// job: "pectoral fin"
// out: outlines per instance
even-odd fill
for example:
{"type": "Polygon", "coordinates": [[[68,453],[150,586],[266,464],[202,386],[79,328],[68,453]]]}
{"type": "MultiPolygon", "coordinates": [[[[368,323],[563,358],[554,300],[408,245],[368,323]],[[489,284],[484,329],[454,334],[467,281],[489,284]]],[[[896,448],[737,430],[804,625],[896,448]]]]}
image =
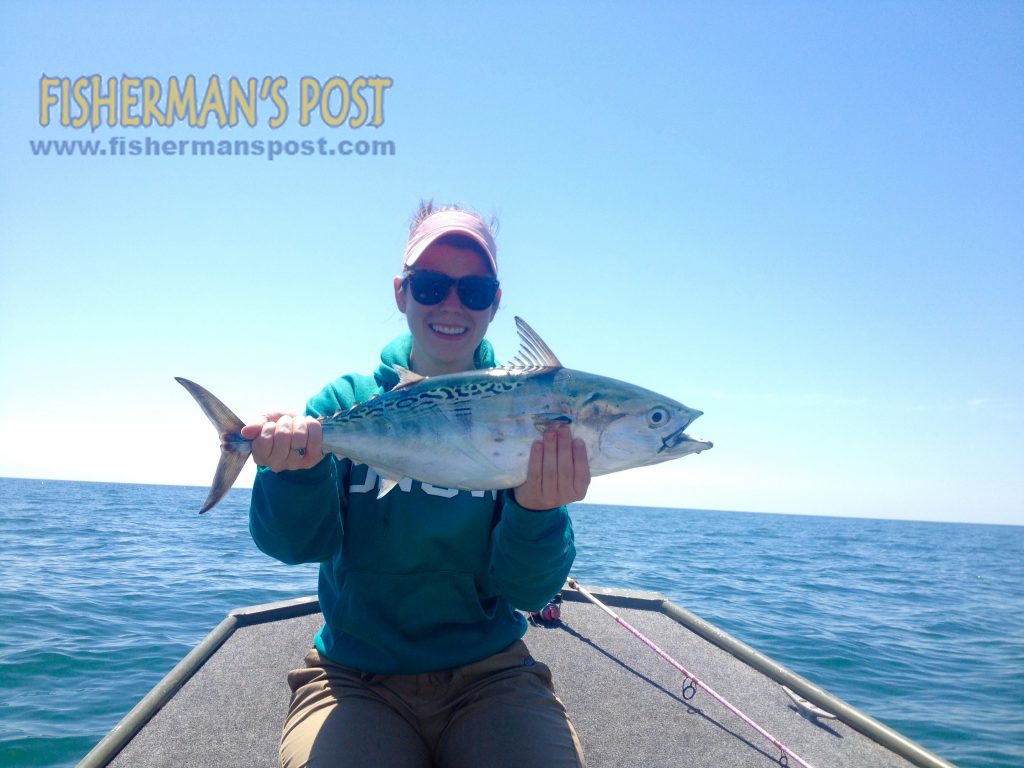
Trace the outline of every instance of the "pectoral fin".
{"type": "Polygon", "coordinates": [[[534,414],[532,418],[535,426],[538,432],[543,433],[562,424],[572,424],[573,420],[570,416],[563,414],[545,413],[543,414],[534,414]]]}

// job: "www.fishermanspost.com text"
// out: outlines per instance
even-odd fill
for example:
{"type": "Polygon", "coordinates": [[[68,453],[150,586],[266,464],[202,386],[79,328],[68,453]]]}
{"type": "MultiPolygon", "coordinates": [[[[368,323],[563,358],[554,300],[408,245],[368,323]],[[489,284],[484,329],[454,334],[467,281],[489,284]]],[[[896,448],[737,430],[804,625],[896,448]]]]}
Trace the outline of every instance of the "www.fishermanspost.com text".
{"type": "Polygon", "coordinates": [[[271,161],[280,157],[327,157],[394,156],[397,151],[396,142],[387,140],[340,140],[324,138],[295,140],[276,139],[222,139],[218,140],[133,138],[114,136],[107,139],[49,139],[29,140],[30,151],[34,156],[128,157],[261,157],[271,161]]]}

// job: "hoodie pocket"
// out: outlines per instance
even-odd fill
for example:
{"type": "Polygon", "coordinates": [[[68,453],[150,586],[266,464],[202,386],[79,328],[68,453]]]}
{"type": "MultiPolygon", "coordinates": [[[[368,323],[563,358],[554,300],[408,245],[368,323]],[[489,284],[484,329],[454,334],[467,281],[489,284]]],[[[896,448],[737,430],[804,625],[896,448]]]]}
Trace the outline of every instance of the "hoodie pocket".
{"type": "Polygon", "coordinates": [[[376,573],[368,571],[348,571],[332,623],[349,634],[371,638],[376,634],[373,630],[384,630],[385,634],[396,633],[412,638],[423,636],[445,626],[473,624],[486,621],[494,616],[494,601],[479,596],[472,574],[457,572],[433,572],[409,574],[376,573]]]}

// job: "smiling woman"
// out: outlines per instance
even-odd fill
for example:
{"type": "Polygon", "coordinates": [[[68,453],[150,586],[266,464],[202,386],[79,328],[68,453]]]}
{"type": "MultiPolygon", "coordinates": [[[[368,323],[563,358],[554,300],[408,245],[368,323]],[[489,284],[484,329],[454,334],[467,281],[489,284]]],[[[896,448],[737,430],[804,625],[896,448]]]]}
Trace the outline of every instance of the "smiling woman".
{"type": "Polygon", "coordinates": [[[430,203],[423,203],[414,220],[403,263],[403,274],[394,279],[396,305],[406,316],[415,341],[410,360],[414,372],[428,376],[474,369],[474,354],[498,308],[501,292],[496,276],[496,247],[490,230],[479,217],[454,208],[435,210],[430,203]]]}
{"type": "MultiPolygon", "coordinates": [[[[410,330],[386,347],[374,376],[348,375],[334,381],[309,401],[305,418],[277,413],[241,429],[260,468],[253,489],[249,528],[259,549],[284,563],[321,563],[319,600],[326,618],[302,667],[288,675],[293,695],[281,743],[281,765],[306,765],[314,754],[321,760],[343,755],[347,765],[517,764],[522,743],[544,742],[543,766],[582,766],[582,749],[563,705],[555,696],[548,667],[533,660],[522,641],[527,625],[520,610],[539,610],[560,589],[576,555],[567,504],[584,498],[591,479],[586,449],[564,424],[540,434],[531,426],[519,458],[526,471],[514,484],[437,488],[433,476],[408,481],[385,460],[379,493],[374,495],[368,460],[352,447],[342,456],[332,452],[331,429],[341,421],[380,425],[377,412],[389,404],[400,410],[417,403],[412,384],[448,374],[470,375],[495,366],[493,349],[484,337],[500,301],[493,234],[478,214],[424,203],[414,219],[404,253],[402,273],[393,279],[394,299],[410,330]],[[494,732],[481,761],[479,733],[494,732]]],[[[412,445],[421,463],[432,459],[446,465],[460,438],[446,439],[444,430],[417,422],[409,440],[386,440],[394,450],[412,445]]]]}

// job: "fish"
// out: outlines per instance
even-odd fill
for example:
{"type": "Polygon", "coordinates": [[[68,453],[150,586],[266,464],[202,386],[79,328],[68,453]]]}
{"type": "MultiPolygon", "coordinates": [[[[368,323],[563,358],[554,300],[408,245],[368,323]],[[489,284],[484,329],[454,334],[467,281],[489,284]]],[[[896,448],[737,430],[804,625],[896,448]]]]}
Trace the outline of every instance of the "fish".
{"type": "MultiPolygon", "coordinates": [[[[565,423],[586,446],[591,476],[596,476],[659,463],[711,449],[714,443],[688,435],[685,428],[704,413],[641,387],[623,381],[564,367],[542,338],[520,316],[515,318],[521,348],[509,362],[495,367],[427,377],[395,365],[400,381],[389,391],[322,419],[323,451],[369,466],[380,477],[379,498],[407,477],[442,488],[486,491],[513,488],[525,482],[531,446],[547,430],[565,423]]],[[[200,509],[201,514],[214,507],[226,494],[251,454],[251,442],[239,433],[245,423],[205,388],[185,378],[175,378],[194,398],[221,436],[221,455],[208,496],[200,509]]]]}

